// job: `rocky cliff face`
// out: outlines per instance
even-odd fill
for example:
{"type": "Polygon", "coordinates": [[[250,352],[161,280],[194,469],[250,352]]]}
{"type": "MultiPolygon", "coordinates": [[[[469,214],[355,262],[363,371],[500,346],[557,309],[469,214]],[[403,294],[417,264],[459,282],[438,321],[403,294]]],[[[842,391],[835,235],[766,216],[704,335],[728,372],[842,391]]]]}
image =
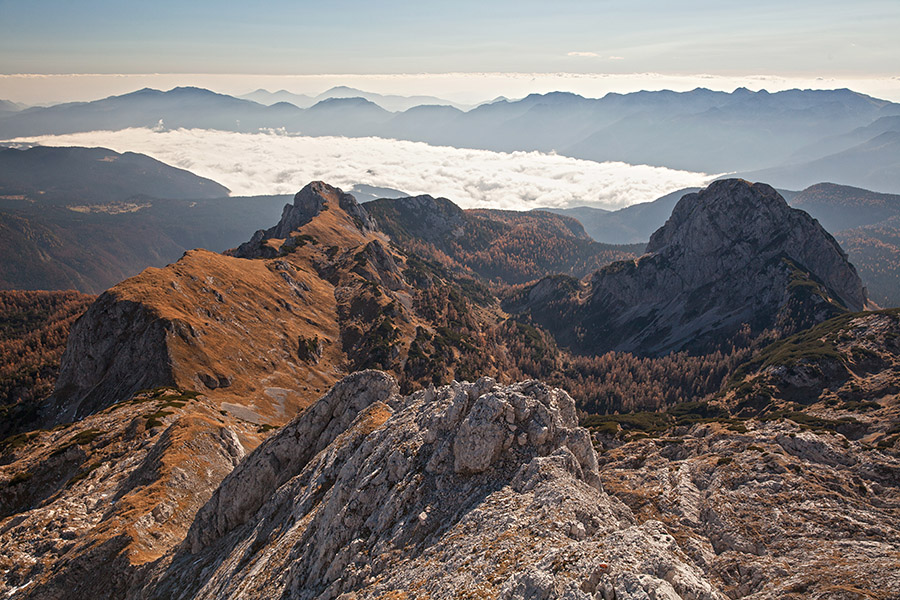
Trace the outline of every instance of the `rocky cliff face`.
{"type": "Polygon", "coordinates": [[[337,377],[325,367],[340,360],[333,288],[319,278],[314,270],[299,260],[245,261],[201,250],[189,251],[179,262],[162,269],[151,269],[107,291],[72,328],[54,395],[43,408],[46,425],[70,422],[130,397],[137,391],[171,384],[208,395],[242,417],[258,424],[283,422],[316,396],[315,388],[326,389],[337,377]],[[300,340],[315,339],[322,341],[321,369],[310,369],[300,355],[300,340]]]}
{"type": "Polygon", "coordinates": [[[287,597],[308,598],[458,597],[468,594],[493,598],[676,598],[723,599],[657,522],[636,523],[627,508],[603,493],[594,450],[586,431],[577,426],[574,403],[566,393],[532,381],[504,387],[489,379],[432,388],[401,398],[391,377],[379,372],[360,372],[341,381],[319,402],[259,447],[229,476],[199,513],[181,549],[155,566],[134,597],[195,598],[287,597]]]}
{"type": "Polygon", "coordinates": [[[866,293],[856,272],[835,240],[805,212],[790,208],[779,194],[768,185],[733,179],[715,182],[702,191],[682,197],[666,224],[653,234],[645,255],[634,261],[616,263],[600,269],[591,278],[587,288],[568,294],[553,282],[541,282],[509,306],[529,312],[556,334],[561,341],[582,351],[597,353],[612,350],[658,355],[681,349],[707,349],[725,341],[745,323],[756,333],[771,327],[789,333],[819,322],[846,310],[859,311],[866,305],[866,293]]]}
{"type": "MultiPolygon", "coordinates": [[[[699,192],[686,195],[678,202],[666,224],[652,235],[645,252],[672,260],[672,268],[680,272],[682,284],[671,289],[676,292],[699,287],[709,282],[753,269],[756,264],[764,264],[777,257],[784,256],[813,273],[835,298],[850,311],[861,311],[866,303],[865,291],[852,265],[848,264],[846,255],[831,235],[804,211],[790,208],[778,192],[766,184],[732,179],[714,182],[699,192]]],[[[648,296],[661,291],[658,285],[648,290],[648,296]]]]}

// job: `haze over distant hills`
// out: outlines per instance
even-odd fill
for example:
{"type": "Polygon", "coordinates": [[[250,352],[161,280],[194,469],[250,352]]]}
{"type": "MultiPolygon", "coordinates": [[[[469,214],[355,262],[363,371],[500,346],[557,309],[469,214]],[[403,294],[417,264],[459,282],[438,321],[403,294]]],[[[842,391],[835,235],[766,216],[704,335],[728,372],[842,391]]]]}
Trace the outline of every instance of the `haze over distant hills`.
{"type": "Polygon", "coordinates": [[[203,199],[223,197],[229,195],[229,190],[216,182],[168,165],[144,155],[131,152],[121,154],[104,148],[48,147],[37,146],[23,150],[0,147],[0,197],[22,196],[33,202],[48,203],[72,203],[78,201],[101,203],[127,200],[134,196],[144,195],[172,199],[203,199]]]}
{"type": "Polygon", "coordinates": [[[754,180],[777,181],[778,185],[795,189],[805,187],[824,180],[838,181],[844,184],[883,191],[900,192],[900,125],[892,119],[889,124],[896,129],[884,132],[862,143],[829,155],[810,161],[773,167],[749,173],[744,176],[754,180]]]}
{"type": "Polygon", "coordinates": [[[413,96],[385,95],[369,92],[346,86],[336,86],[315,96],[296,94],[283,90],[272,92],[262,89],[238,97],[267,105],[271,105],[280,102],[288,102],[300,108],[308,108],[323,100],[335,98],[363,98],[391,112],[401,112],[420,105],[440,105],[451,106],[464,110],[471,108],[471,105],[457,103],[444,99],[432,96],[420,95],[413,96]]]}
{"type": "Polygon", "coordinates": [[[10,113],[17,112],[26,108],[25,105],[7,100],[0,99],[0,117],[10,113]]]}
{"type": "Polygon", "coordinates": [[[227,187],[136,153],[121,154],[102,148],[64,148],[36,147],[25,150],[7,148],[0,150],[0,270],[0,289],[74,289],[99,293],[124,278],[134,275],[149,266],[162,266],[179,258],[187,248],[203,247],[221,251],[239,243],[257,227],[277,217],[286,198],[278,196],[249,198],[229,197],[227,187]]]}
{"type": "Polygon", "coordinates": [[[620,161],[713,173],[765,173],[765,179],[777,187],[800,187],[825,179],[886,192],[900,192],[900,182],[896,177],[897,137],[900,133],[900,105],[847,90],[792,90],[774,93],[754,92],[741,88],[729,93],[701,89],[680,93],[668,91],[610,94],[595,100],[568,93],[533,94],[516,101],[500,100],[464,111],[452,106],[419,105],[394,113],[363,97],[324,99],[304,109],[282,101],[268,106],[196,88],[178,88],[165,92],[147,89],[98,101],[28,109],[0,117],[0,138],[130,127],[174,127],[211,128],[242,132],[278,128],[307,135],[371,136],[426,142],[430,144],[501,151],[537,150],[597,161],[620,161]]]}

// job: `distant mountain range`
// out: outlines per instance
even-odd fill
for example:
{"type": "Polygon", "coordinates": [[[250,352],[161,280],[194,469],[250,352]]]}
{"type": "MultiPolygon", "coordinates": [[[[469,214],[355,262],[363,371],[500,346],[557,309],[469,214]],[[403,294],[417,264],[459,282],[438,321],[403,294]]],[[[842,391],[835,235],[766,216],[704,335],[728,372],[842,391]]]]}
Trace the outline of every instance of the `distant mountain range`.
{"type": "Polygon", "coordinates": [[[363,98],[391,112],[401,112],[420,105],[439,105],[452,106],[462,110],[469,109],[472,105],[467,105],[432,96],[418,95],[414,96],[384,95],[365,91],[345,86],[336,86],[320,94],[313,96],[292,93],[285,90],[274,92],[262,89],[238,97],[266,105],[270,105],[280,102],[288,102],[300,108],[308,108],[323,100],[337,98],[363,98]]]}
{"type": "Polygon", "coordinates": [[[410,107],[387,102],[389,98],[342,87],[325,93],[340,97],[323,98],[305,109],[285,101],[287,94],[254,92],[251,96],[270,105],[195,88],[176,88],[167,92],[148,89],[87,103],[73,103],[0,114],[0,138],[131,127],[190,127],[252,132],[271,127],[308,135],[374,136],[497,151],[541,151],[597,161],[620,161],[712,173],[748,173],[749,179],[764,180],[779,188],[799,188],[825,179],[881,191],[900,193],[897,167],[900,105],[847,90],[792,90],[774,93],[741,89],[728,93],[701,89],[680,93],[668,91],[610,94],[595,100],[568,93],[533,94],[516,101],[502,99],[464,111],[454,106],[431,104],[432,98],[403,99],[404,103],[430,102],[410,107]],[[381,102],[403,112],[394,112],[377,104],[381,102]]]}

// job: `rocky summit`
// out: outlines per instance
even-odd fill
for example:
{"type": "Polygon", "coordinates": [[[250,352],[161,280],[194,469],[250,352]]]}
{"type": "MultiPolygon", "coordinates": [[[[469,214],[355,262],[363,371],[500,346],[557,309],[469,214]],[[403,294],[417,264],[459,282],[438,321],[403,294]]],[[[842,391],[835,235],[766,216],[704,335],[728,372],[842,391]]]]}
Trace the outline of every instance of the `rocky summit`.
{"type": "Polygon", "coordinates": [[[600,269],[585,284],[558,278],[542,280],[509,302],[510,309],[529,313],[534,319],[555,333],[558,340],[583,352],[625,351],[654,356],[680,350],[708,350],[728,339],[746,324],[754,333],[773,328],[788,334],[844,312],[862,310],[868,302],[859,276],[834,238],[805,212],[791,208],[771,186],[734,179],[715,181],[701,192],[688,194],[679,201],[667,223],[653,234],[644,255],[635,260],[617,262],[600,269]]]}
{"type": "Polygon", "coordinates": [[[482,598],[618,598],[725,598],[711,587],[659,522],[637,523],[628,509],[603,491],[588,431],[578,427],[573,400],[564,392],[532,381],[502,387],[489,378],[423,390],[402,398],[392,377],[368,370],[345,378],[315,405],[265,442],[232,472],[198,514],[183,544],[169,557],[156,564],[136,595],[158,598],[457,598],[469,594],[482,598]]]}

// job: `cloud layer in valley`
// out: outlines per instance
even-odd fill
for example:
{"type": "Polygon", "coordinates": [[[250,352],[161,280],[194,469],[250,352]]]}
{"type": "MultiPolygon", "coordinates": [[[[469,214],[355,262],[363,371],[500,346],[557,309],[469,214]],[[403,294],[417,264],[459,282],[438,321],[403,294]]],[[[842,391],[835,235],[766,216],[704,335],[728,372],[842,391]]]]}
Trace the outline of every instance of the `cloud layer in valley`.
{"type": "Polygon", "coordinates": [[[316,137],[286,135],[275,132],[250,134],[196,129],[162,130],[135,128],[118,131],[100,131],[14,140],[52,146],[80,146],[103,147],[119,152],[139,152],[223,184],[236,195],[291,194],[311,180],[322,180],[346,189],[361,184],[398,189],[410,193],[447,197],[465,208],[478,207],[525,210],[537,207],[592,206],[613,209],[651,200],[678,189],[702,185],[712,179],[711,175],[617,162],[594,162],[538,152],[507,153],[433,146],[423,143],[374,138],[316,137]]]}

